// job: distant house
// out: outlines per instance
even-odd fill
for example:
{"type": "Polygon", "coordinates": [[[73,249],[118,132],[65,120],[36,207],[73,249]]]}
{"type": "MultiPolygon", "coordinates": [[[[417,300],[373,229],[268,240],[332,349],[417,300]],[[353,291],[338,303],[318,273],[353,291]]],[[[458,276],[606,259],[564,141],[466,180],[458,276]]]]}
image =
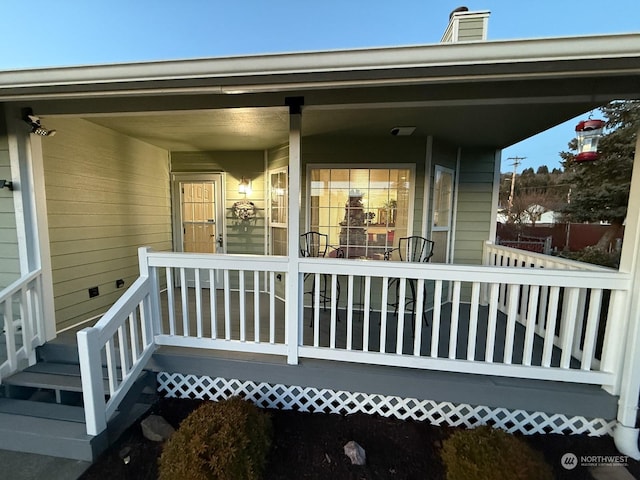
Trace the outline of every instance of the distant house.
{"type": "Polygon", "coordinates": [[[637,299],[640,178],[634,178],[620,270],[614,271],[495,245],[501,149],[612,100],[640,96],[640,34],[486,41],[486,12],[455,12],[444,44],[10,71],[0,73],[0,178],[8,181],[0,192],[0,307],[5,322],[0,344],[0,378],[7,397],[18,391],[20,400],[0,402],[0,448],[37,451],[37,435],[19,431],[27,425],[53,436],[42,447],[48,454],[90,458],[102,449],[114,421],[133,412],[138,376],[151,373],[160,395],[215,399],[239,393],[264,406],[344,413],[359,411],[452,425],[492,424],[510,431],[612,434],[622,452],[638,458],[636,418],[640,385],[640,306],[637,299]],[[56,404],[19,406],[34,388],[50,392],[63,408],[54,422],[75,422],[64,440],[46,417],[56,404]],[[405,238],[417,236],[435,242],[408,263],[405,238]],[[302,247],[300,235],[314,230],[328,243],[302,247]],[[14,420],[35,409],[44,413],[28,422],[14,420]],[[81,377],[70,381],[73,362],[80,365],[81,377]],[[60,353],[71,338],[73,354],[60,353]]]}

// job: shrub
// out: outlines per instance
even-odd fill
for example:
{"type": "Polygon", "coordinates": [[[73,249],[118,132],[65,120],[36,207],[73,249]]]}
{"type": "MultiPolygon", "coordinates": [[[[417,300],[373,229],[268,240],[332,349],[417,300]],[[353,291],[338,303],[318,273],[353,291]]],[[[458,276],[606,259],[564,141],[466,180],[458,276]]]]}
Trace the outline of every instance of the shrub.
{"type": "Polygon", "coordinates": [[[165,445],[159,461],[159,480],[256,480],[261,478],[271,442],[272,429],[271,420],[268,414],[262,412],[251,403],[238,397],[234,397],[220,402],[206,402],[194,410],[182,423],[165,445]]]}
{"type": "Polygon", "coordinates": [[[620,260],[620,251],[608,252],[595,246],[589,246],[577,252],[572,252],[566,255],[569,259],[612,268],[618,268],[620,260]]]}
{"type": "Polygon", "coordinates": [[[447,480],[545,480],[553,478],[552,469],[545,462],[541,454],[530,447],[522,440],[503,431],[486,426],[482,426],[471,430],[460,430],[456,432],[443,442],[442,458],[447,471],[447,480]]]}

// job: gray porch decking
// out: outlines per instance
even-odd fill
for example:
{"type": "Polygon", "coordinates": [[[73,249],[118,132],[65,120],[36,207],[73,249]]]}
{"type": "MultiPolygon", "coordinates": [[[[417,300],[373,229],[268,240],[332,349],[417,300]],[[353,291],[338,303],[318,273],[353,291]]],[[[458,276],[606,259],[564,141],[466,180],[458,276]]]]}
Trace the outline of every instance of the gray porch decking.
{"type": "MultiPolygon", "coordinates": [[[[418,399],[564,414],[570,416],[615,419],[618,398],[607,393],[598,386],[516,378],[489,376],[300,358],[298,365],[288,365],[283,356],[188,348],[160,346],[148,367],[152,370],[290,385],[405,397],[418,399]]],[[[439,355],[448,354],[448,337],[451,305],[444,304],[441,315],[439,355]]],[[[261,295],[260,310],[260,341],[269,342],[269,305],[266,295],[261,295]]],[[[379,312],[370,312],[369,350],[376,350],[379,345],[379,312]]],[[[239,339],[239,294],[233,292],[230,313],[233,320],[230,335],[231,339],[239,339]]],[[[284,342],[284,303],[276,300],[275,342],[284,342]]],[[[362,312],[353,311],[353,350],[362,349],[362,312]]],[[[320,346],[329,346],[330,314],[320,308],[320,346]]],[[[336,323],[336,348],[343,348],[346,344],[346,312],[340,309],[340,321],[336,323]]],[[[245,304],[247,320],[246,341],[253,342],[253,294],[247,294],[245,304]]],[[[478,322],[477,350],[479,358],[483,357],[486,332],[487,308],[478,322]]],[[[396,345],[396,317],[389,313],[387,329],[387,352],[394,352],[396,345]]],[[[302,330],[304,345],[313,345],[313,327],[309,325],[313,310],[306,307],[302,330]]],[[[224,338],[224,315],[222,292],[217,291],[217,320],[218,338],[224,338]]],[[[427,317],[428,325],[422,324],[423,346],[421,355],[429,355],[432,320],[430,311],[427,317]]],[[[524,328],[518,326],[513,358],[516,364],[521,359],[524,341],[524,328]]],[[[189,327],[191,335],[195,335],[195,299],[190,288],[189,303],[189,327]]],[[[404,331],[403,348],[408,354],[413,342],[411,324],[407,318],[404,331]]],[[[469,327],[462,306],[459,327],[459,345],[466,345],[465,331],[469,327]]],[[[166,291],[161,298],[164,333],[169,333],[166,291]]],[[[542,339],[536,337],[534,344],[534,361],[541,359],[542,339]]],[[[59,336],[54,342],[75,342],[74,330],[59,336]]],[[[496,333],[497,338],[505,334],[505,318],[501,314],[496,333]]],[[[211,328],[206,320],[201,328],[203,337],[210,336],[211,328]]],[[[183,326],[181,318],[176,320],[176,334],[181,335],[183,326]]],[[[203,297],[202,310],[208,314],[210,306],[207,299],[203,297]]],[[[175,312],[182,312],[177,289],[175,312]]],[[[494,358],[501,361],[503,353],[496,348],[494,358]]],[[[458,359],[466,355],[466,351],[457,353],[458,359]]],[[[552,363],[557,364],[557,352],[552,363]]],[[[497,340],[496,347],[505,343],[497,340]]]]}

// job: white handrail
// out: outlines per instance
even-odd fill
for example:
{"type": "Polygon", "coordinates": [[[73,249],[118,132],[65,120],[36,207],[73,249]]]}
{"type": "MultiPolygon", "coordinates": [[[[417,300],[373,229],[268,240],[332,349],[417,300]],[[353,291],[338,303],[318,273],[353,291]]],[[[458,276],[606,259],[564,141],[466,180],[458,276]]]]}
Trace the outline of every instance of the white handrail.
{"type": "Polygon", "coordinates": [[[4,340],[7,359],[0,359],[0,384],[2,378],[12,374],[19,370],[21,361],[30,364],[35,363],[35,349],[44,343],[44,329],[41,296],[42,289],[41,284],[42,274],[40,268],[18,279],[0,292],[0,314],[2,318],[1,324],[4,331],[4,340]],[[21,346],[16,341],[16,337],[21,338],[21,346]]]}
{"type": "MultiPolygon", "coordinates": [[[[155,348],[152,313],[155,309],[153,302],[154,294],[157,290],[157,283],[154,276],[141,276],[132,285],[103,316],[93,327],[85,328],[77,333],[78,346],[87,431],[88,435],[97,435],[105,429],[108,421],[135,382],[150,359],[155,348]],[[105,391],[102,366],[106,364],[108,392],[105,391]],[[109,398],[105,400],[106,392],[109,398]]],[[[142,264],[146,259],[147,248],[140,250],[141,271],[146,271],[142,264]]]]}

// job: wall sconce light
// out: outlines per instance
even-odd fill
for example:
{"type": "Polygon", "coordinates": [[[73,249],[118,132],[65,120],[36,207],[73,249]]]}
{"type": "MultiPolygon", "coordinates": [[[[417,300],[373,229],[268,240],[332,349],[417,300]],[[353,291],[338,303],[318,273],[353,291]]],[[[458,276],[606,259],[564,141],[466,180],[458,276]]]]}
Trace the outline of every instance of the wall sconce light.
{"type": "Polygon", "coordinates": [[[0,189],[7,188],[11,191],[13,190],[13,184],[11,181],[5,180],[0,180],[0,189]]]}
{"type": "Polygon", "coordinates": [[[242,178],[238,185],[238,193],[247,195],[252,193],[251,180],[247,179],[243,176],[242,178]]]}
{"type": "Polygon", "coordinates": [[[24,108],[22,111],[22,118],[31,128],[30,134],[31,133],[42,136],[53,136],[56,134],[56,130],[51,130],[47,129],[41,125],[40,118],[34,115],[31,108],[24,108]]]}

